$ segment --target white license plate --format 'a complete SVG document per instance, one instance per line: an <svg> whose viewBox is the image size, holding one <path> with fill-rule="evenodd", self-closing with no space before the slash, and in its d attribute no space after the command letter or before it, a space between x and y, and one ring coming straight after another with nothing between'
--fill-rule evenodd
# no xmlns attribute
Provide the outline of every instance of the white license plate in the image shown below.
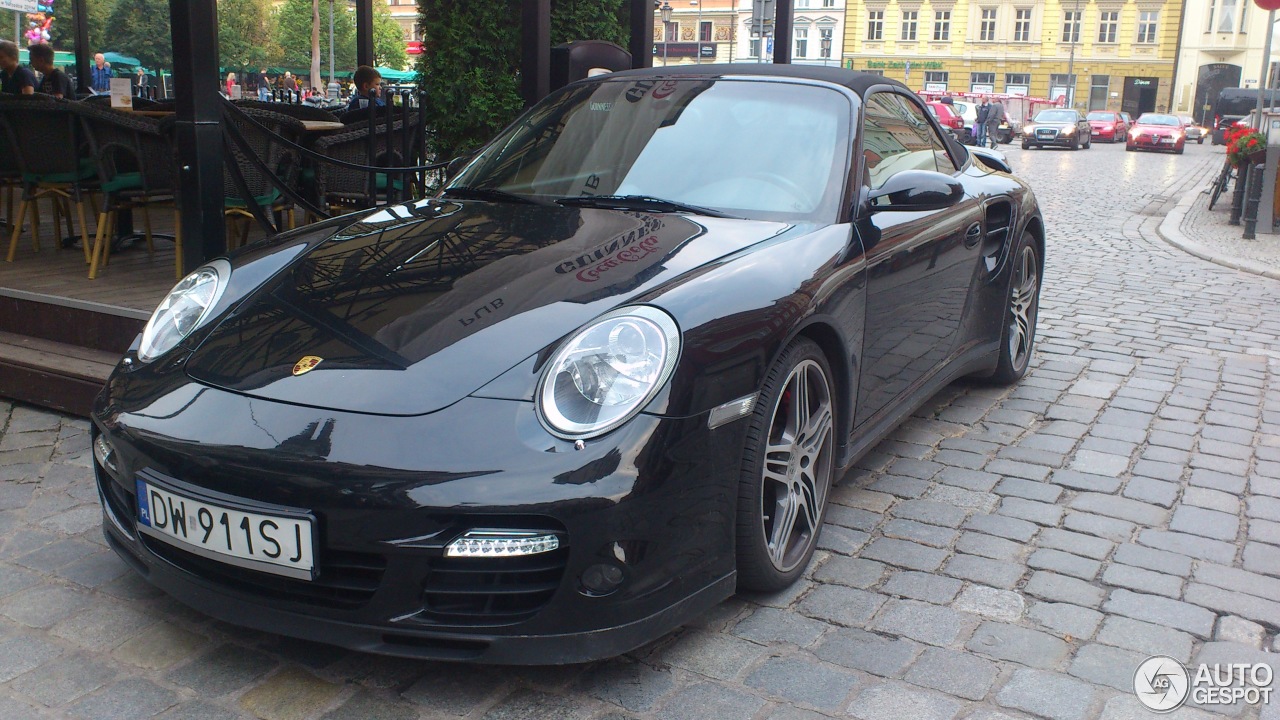
<svg viewBox="0 0 1280 720"><path fill-rule="evenodd" d="M1166 144L1172 144L1176 141L1172 138L1168 138L1166 137L1160 139L1159 142Z"/></svg>
<svg viewBox="0 0 1280 720"><path fill-rule="evenodd" d="M198 500L137 480L138 530L199 555L237 566L312 581L314 564L311 520L244 511Z"/></svg>

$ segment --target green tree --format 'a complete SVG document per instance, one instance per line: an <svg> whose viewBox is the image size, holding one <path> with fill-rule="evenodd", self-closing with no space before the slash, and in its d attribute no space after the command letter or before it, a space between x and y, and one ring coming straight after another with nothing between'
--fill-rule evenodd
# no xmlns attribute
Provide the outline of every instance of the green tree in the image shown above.
<svg viewBox="0 0 1280 720"><path fill-rule="evenodd" d="M55 0L54 7L55 20L50 27L50 44L58 50L75 51L75 22L71 0ZM88 24L88 34L91 52L95 52L102 47L104 32L108 17L113 7L113 0L86 0ZM8 28L13 26L10 18Z"/></svg>
<svg viewBox="0 0 1280 720"><path fill-rule="evenodd" d="M275 45L278 49L277 62L281 66L301 71L311 66L312 28L312 0L285 0L276 10L273 17ZM339 72L350 72L355 67L355 38L354 15L348 8L345 2L336 2L334 16L335 58L335 70ZM329 5L327 0L321 3L320 20L320 56L322 72L328 73L328 35Z"/></svg>
<svg viewBox="0 0 1280 720"><path fill-rule="evenodd" d="M218 0L218 35L220 63L223 67L236 70L246 69L255 71L269 64L274 55L269 23L270 13L268 0Z"/></svg>
<svg viewBox="0 0 1280 720"><path fill-rule="evenodd" d="M408 58L405 48L405 41L404 34L399 24L391 15L388 6L382 2L374 2L374 44L375 62L377 66L394 68L398 70L403 69L408 65Z"/></svg>
<svg viewBox="0 0 1280 720"><path fill-rule="evenodd" d="M419 86L428 94L425 109L428 123L434 130L431 150L442 160L479 145L512 120L524 106L520 93L520 16L509 0L419 0L419 25L423 32L423 51L417 64ZM552 0L552 44L584 39L602 39L625 45L629 33L628 12L624 0Z"/></svg>
<svg viewBox="0 0 1280 720"><path fill-rule="evenodd" d="M135 57L147 68L171 68L173 59L168 0L117 0L108 17L104 28L101 49L112 51Z"/></svg>

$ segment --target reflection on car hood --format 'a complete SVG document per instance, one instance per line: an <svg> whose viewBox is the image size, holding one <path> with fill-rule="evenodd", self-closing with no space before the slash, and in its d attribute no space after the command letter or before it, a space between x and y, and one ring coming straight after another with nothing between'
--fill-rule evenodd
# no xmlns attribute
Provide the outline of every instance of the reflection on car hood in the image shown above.
<svg viewBox="0 0 1280 720"><path fill-rule="evenodd" d="M186 363L193 379L237 392L297 404L361 412L403 415L428 413L450 405L599 314L695 268L785 231L786 224L671 214L431 199L372 213L312 249L287 272L221 322ZM299 362L307 355L323 359L311 371Z"/></svg>

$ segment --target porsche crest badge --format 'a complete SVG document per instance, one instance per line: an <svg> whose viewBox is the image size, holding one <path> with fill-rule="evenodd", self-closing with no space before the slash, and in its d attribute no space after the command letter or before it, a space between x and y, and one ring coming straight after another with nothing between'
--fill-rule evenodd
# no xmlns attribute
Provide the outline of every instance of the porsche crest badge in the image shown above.
<svg viewBox="0 0 1280 720"><path fill-rule="evenodd" d="M300 359L293 367L292 374L296 376L304 374L314 369L324 360L320 357L308 355Z"/></svg>

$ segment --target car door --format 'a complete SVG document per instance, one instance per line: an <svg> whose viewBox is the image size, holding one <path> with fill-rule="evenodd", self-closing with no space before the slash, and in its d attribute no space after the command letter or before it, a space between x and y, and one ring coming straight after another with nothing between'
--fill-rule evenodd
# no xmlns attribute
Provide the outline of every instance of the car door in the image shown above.
<svg viewBox="0 0 1280 720"><path fill-rule="evenodd" d="M978 199L966 195L958 204L936 211L871 211L865 202L858 210L856 225L866 253L868 271L865 329L856 418L860 425L933 374L950 355L956 339L971 282L979 256L982 225ZM957 165L923 107L902 93L885 91L869 94L865 100L861 133L864 195L882 186L894 173L924 169L958 176Z"/></svg>

